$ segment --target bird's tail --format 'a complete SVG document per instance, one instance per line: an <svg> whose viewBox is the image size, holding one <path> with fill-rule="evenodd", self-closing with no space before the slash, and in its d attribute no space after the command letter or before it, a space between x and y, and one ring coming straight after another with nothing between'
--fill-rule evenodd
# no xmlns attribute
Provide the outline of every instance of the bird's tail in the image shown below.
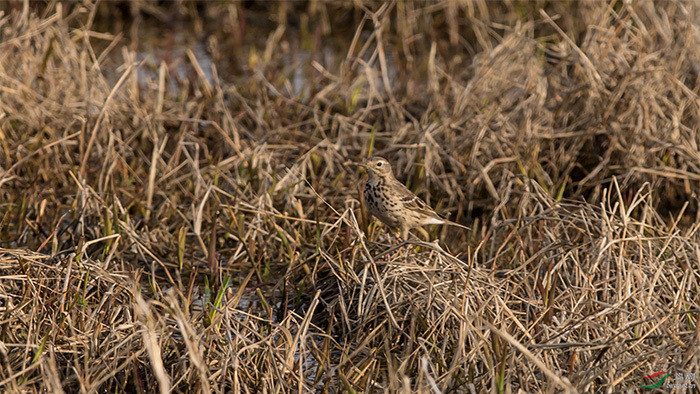
<svg viewBox="0 0 700 394"><path fill-rule="evenodd" d="M435 216L422 221L421 225L435 224L448 225L459 227L467 230L471 230L471 228L463 225L443 218L439 216Z"/></svg>
<svg viewBox="0 0 700 394"><path fill-rule="evenodd" d="M444 220L443 224L459 227L469 231L473 230L471 228L455 222L447 220Z"/></svg>

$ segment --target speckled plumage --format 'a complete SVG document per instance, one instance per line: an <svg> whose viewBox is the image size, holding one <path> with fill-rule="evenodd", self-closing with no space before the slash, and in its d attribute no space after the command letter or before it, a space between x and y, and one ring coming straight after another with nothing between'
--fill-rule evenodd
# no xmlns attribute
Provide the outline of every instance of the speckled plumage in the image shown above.
<svg viewBox="0 0 700 394"><path fill-rule="evenodd" d="M366 169L369 176L363 194L366 206L371 214L386 225L400 230L403 239L407 239L409 230L418 227L429 224L449 224L467 229L469 228L440 217L436 212L395 178L392 172L390 164L386 159L379 157L373 157L359 165Z"/></svg>

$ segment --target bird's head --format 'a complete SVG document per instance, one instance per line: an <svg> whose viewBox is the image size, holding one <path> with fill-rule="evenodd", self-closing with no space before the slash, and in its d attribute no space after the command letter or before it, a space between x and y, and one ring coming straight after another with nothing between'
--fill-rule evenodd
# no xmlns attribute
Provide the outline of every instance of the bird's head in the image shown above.
<svg viewBox="0 0 700 394"><path fill-rule="evenodd" d="M375 156L368 159L364 162L359 164L358 165L366 169L370 175L370 176L374 175L382 177L392 176L392 172L391 167L388 161L381 157Z"/></svg>

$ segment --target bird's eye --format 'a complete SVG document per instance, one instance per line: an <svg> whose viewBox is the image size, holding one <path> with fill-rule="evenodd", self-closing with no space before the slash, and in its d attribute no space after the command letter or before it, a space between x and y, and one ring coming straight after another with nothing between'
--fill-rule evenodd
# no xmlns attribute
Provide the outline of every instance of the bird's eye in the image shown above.
<svg viewBox="0 0 700 394"><path fill-rule="evenodd" d="M377 165L377 167L381 167L383 163L384 162L378 162Z"/></svg>

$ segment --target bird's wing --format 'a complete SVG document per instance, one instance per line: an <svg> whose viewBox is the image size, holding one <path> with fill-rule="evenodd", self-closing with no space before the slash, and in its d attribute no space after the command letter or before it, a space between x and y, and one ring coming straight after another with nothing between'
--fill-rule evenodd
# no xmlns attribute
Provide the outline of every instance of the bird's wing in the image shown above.
<svg viewBox="0 0 700 394"><path fill-rule="evenodd" d="M437 214L434 210L421 199L413 193L400 182L396 181L396 187L399 199L402 203L405 208L411 210L416 211L427 216L442 220L445 220Z"/></svg>

